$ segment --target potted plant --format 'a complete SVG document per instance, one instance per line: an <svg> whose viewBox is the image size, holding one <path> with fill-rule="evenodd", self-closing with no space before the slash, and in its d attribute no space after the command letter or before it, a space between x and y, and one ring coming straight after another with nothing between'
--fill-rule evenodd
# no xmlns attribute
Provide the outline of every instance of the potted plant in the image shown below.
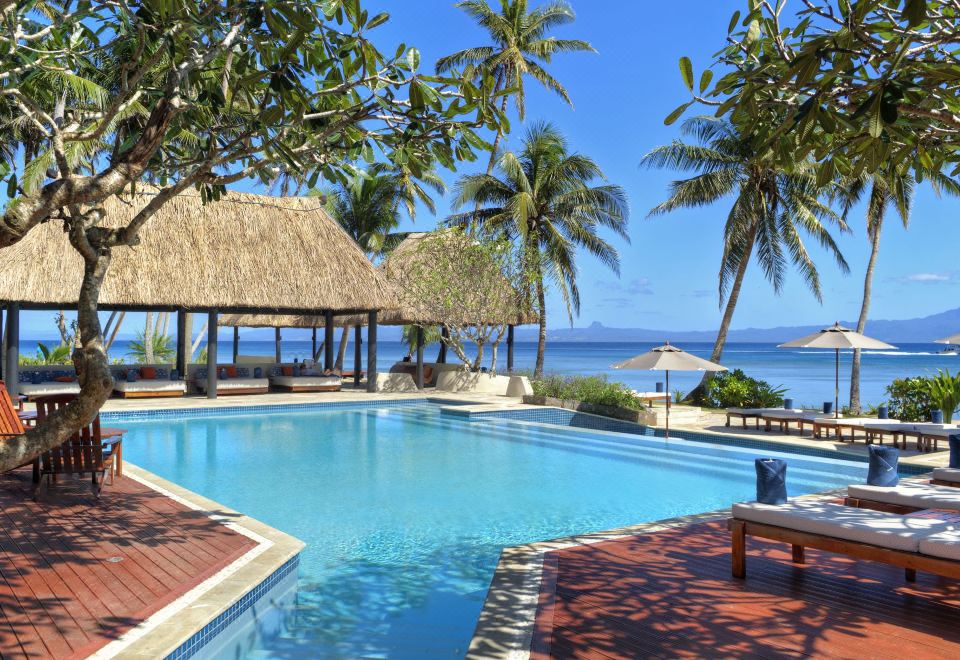
<svg viewBox="0 0 960 660"><path fill-rule="evenodd" d="M954 376L947 370L938 370L937 375L929 379L928 384L931 406L943 412L943 423L951 425L953 414L960 405L960 374Z"/></svg>

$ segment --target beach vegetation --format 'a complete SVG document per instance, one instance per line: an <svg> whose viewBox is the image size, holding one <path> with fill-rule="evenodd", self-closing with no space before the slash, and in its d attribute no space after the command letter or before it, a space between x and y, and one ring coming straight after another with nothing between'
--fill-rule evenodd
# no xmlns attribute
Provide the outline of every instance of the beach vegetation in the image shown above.
<svg viewBox="0 0 960 660"><path fill-rule="evenodd" d="M19 357L19 365L26 366L57 365L64 365L71 364L71 357L73 350L73 345L61 343L53 347L48 347L46 344L38 342L36 355L32 357L23 355Z"/></svg>
<svg viewBox="0 0 960 660"><path fill-rule="evenodd" d="M645 407L644 401L635 395L625 383L609 381L605 375L579 376L548 375L539 378L535 377L531 378L531 385L535 395L567 400L574 400L590 404L639 410Z"/></svg>
<svg viewBox="0 0 960 660"><path fill-rule="evenodd" d="M936 375L928 378L929 395L932 408L942 411L944 423L951 424L953 416L960 405L960 373L953 375L947 369L939 369Z"/></svg>
<svg viewBox="0 0 960 660"><path fill-rule="evenodd" d="M148 336L143 332L138 332L136 338L130 341L128 345L128 354L136 363L145 364L164 364L173 362L176 355L175 339L167 334L152 333ZM148 352L148 343L151 350Z"/></svg>
<svg viewBox="0 0 960 660"><path fill-rule="evenodd" d="M629 242L627 227L629 213L626 194L620 186L606 183L603 173L594 160L571 150L564 136L550 123L536 123L526 132L519 152L507 151L499 157L495 174L468 174L457 181L453 208L476 207L471 211L454 214L446 222L450 226L467 228L498 240L514 241L518 247L525 270L532 275L534 307L539 323L538 343L534 374L541 377L544 369L547 324L546 291L548 286L556 286L565 304L570 322L580 309L580 296L577 278L576 251L581 248L619 276L620 257L617 248L599 234L602 228Z"/></svg>
<svg viewBox="0 0 960 660"><path fill-rule="evenodd" d="M888 397L888 409L890 417L905 422L919 422L928 421L934 408L931 400L929 379L925 377L909 377L894 380L886 389Z"/></svg>
<svg viewBox="0 0 960 660"><path fill-rule="evenodd" d="M387 162L406 176L417 178L436 164L450 169L491 147L482 135L507 126L501 105L510 88L495 92L496 80L483 68L453 66L443 74L423 73L417 48L402 44L381 52L372 39L390 15L366 11L359 1L282 0L198 3L186 0L149 0L132 4L94 0L90 2L3 3L4 31L0 34L2 95L0 131L0 179L5 183L6 201L0 215L0 249L15 243L44 223L57 223L83 261L83 276L78 294L79 343L73 355L82 391L76 401L0 449L0 469L10 469L63 442L101 407L114 389L96 305L114 251L136 247L141 228L172 198L192 187L206 203L214 203L236 182L290 189L348 182L362 163ZM104 201L149 186L153 200L121 227L105 222Z"/></svg>
<svg viewBox="0 0 960 660"><path fill-rule="evenodd" d="M423 337L423 344L425 348L432 345L441 343L442 339L440 330L434 325L419 326L415 325L404 325L402 329L401 341L407 348L407 357L411 357L415 354L417 346L417 333L418 327L422 327Z"/></svg>
<svg viewBox="0 0 960 660"><path fill-rule="evenodd" d="M747 376L740 368L732 371L714 373L707 378L703 405L714 408L745 407L780 407L787 391L784 387L776 387L763 380Z"/></svg>

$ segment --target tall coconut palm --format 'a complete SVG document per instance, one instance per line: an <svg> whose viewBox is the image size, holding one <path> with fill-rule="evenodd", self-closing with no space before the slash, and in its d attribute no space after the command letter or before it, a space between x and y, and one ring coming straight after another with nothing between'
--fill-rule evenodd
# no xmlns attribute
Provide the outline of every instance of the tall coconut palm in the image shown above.
<svg viewBox="0 0 960 660"><path fill-rule="evenodd" d="M756 152L750 140L725 120L708 117L695 117L686 121L681 128L683 134L694 138L694 145L678 140L655 149L641 159L642 166L695 172L693 177L671 182L669 199L650 210L650 216L657 216L682 208L699 208L732 198L732 204L724 227L723 250L719 275L719 302L725 307L717 337L711 355L711 361L720 361L748 265L753 256L777 294L781 292L790 263L795 266L816 298L822 300L819 272L804 244L801 233L809 235L831 254L845 273L850 269L825 224L832 224L842 231L847 229L845 221L822 200L827 190L818 185L815 167L809 162L796 163L790 172L768 161ZM697 398L702 389L698 387L689 397Z"/></svg>
<svg viewBox="0 0 960 660"><path fill-rule="evenodd" d="M453 226L476 226L493 236L507 237L518 241L532 271L539 322L539 334L535 373L538 377L543 374L547 320L545 291L548 281L558 287L566 304L571 323L574 313L579 313L580 299L577 281L576 251L583 248L619 275L619 255L615 247L597 234L598 228L605 227L627 241L628 208L624 189L608 184L590 185L595 181L604 179L601 168L589 157L569 151L565 138L551 124L539 123L527 130L520 153L507 151L498 160L496 174L465 175L457 182L454 209L470 204L477 210L453 215L446 221Z"/></svg>
<svg viewBox="0 0 960 660"><path fill-rule="evenodd" d="M527 0L500 0L499 12L484 0L467 0L456 4L488 33L491 44L466 49L440 59L436 64L437 73L443 73L455 68L470 66L490 72L495 80L495 92L504 93L501 103L501 111L506 112L509 95L514 97L520 119L525 118L525 101L524 78L530 76L571 104L571 100L564 86L544 68L558 52L596 52L588 42L575 39L560 39L548 35L552 29L573 22L576 17L571 7L561 0L530 10ZM498 147L503 135L502 129L498 129L486 172L490 175L496 162Z"/></svg>
<svg viewBox="0 0 960 660"><path fill-rule="evenodd" d="M860 333L865 333L872 296L872 284L877 261L883 224L888 210L895 209L904 228L908 228L910 208L916 181L909 171L885 169L872 174L860 177L844 185L840 193L846 216L854 205L862 200L869 189L866 211L866 234L871 246L864 278L862 303L856 329ZM850 408L856 413L861 412L860 389L861 351L856 349L853 356L850 386ZM940 172L926 172L925 176L937 194L944 192L954 195L960 195L960 185L954 180Z"/></svg>
<svg viewBox="0 0 960 660"><path fill-rule="evenodd" d="M350 183L324 192L327 198L326 206L331 215L354 239L371 259L379 259L403 240L405 233L395 231L401 223L401 206L405 206L411 218L415 217L417 203L423 203L431 213L435 213L435 205L429 191L441 193L446 189L442 179L433 171L425 172L417 179L400 174L379 163L371 166L363 175L359 175ZM350 328L343 327L336 364L336 369L341 370L344 362Z"/></svg>

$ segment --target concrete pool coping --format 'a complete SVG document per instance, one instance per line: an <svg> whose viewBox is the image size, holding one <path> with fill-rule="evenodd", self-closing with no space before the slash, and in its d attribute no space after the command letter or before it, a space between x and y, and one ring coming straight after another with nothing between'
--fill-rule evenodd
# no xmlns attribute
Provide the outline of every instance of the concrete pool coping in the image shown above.
<svg viewBox="0 0 960 660"><path fill-rule="evenodd" d="M97 651L90 658L128 657L133 658L163 658L171 654L221 614L258 586L304 549L305 544L296 538L156 475L126 461L123 474L188 507L202 512L227 527L256 541L257 545L235 561Z"/></svg>

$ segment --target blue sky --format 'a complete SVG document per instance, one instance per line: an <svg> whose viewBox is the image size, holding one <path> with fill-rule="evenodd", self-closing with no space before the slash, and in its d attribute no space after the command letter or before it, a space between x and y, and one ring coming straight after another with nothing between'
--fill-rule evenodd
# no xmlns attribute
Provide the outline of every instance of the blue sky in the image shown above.
<svg viewBox="0 0 960 660"><path fill-rule="evenodd" d="M598 321L609 326L672 329L713 329L720 319L716 292L722 228L728 204L647 220L647 211L665 198L668 181L679 176L674 172L639 170L639 159L653 147L677 138L678 126L663 126L663 117L688 98L676 65L680 55L691 56L698 76L723 42L731 13L745 6L745 0L699 0L664 3L611 0L571 0L578 20L556 34L589 40L599 53L560 55L549 68L567 88L576 106L571 108L533 81L528 82L527 121L550 120L568 136L571 147L596 159L611 181L626 188L631 206L630 245L619 243L623 269L619 279L585 254L579 258L582 310L576 326ZM892 216L885 227L875 284L871 317L895 319L923 316L960 305L960 269L956 265L958 200L938 198L924 185L916 198L909 232ZM753 264L732 325L738 327L828 323L857 317L868 250L860 208L851 217L851 233L838 238L852 272L842 276L828 255L808 244L821 270L824 294L822 306L805 288L801 279L791 272L782 295L776 297ZM400 41L419 48L426 68L439 57L462 48L486 43L484 34L449 0L365 0L370 12L389 11L393 19L371 34L384 52L391 52ZM25 336L51 336L50 312L27 314ZM448 213L448 200L439 199L437 217L421 212L408 229L429 230ZM563 304L556 295L551 297L548 312L551 328L567 325ZM515 121L507 146L517 146L525 127ZM485 158L469 171L484 168ZM136 318L126 328L136 327Z"/></svg>

